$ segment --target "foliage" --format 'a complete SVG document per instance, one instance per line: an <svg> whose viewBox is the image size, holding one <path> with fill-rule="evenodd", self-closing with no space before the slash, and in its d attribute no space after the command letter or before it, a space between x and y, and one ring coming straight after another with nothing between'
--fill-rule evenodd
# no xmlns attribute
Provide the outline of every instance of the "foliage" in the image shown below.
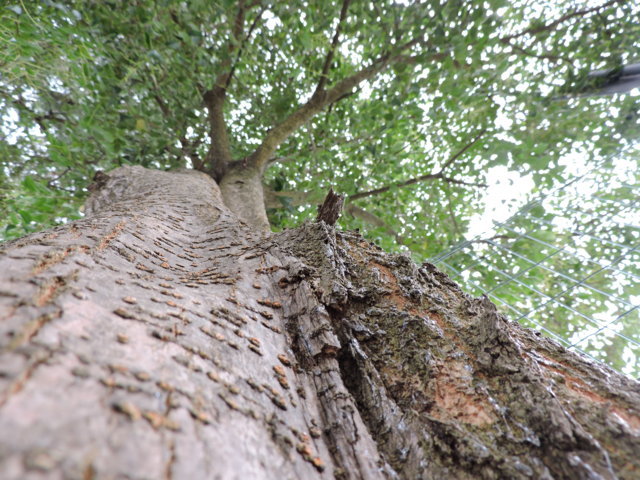
<svg viewBox="0 0 640 480"><path fill-rule="evenodd" d="M203 95L229 69L224 108L232 159L243 160L259 145L267 132L310 98L321 81L329 87L389 54L400 52L385 68L346 93L286 138L264 176L267 187L281 194L269 217L275 229L297 224L315 213L315 201L331 187L354 198L342 221L344 228L359 227L385 248L396 248L399 240L421 257L430 256L463 238L470 217L481 209L493 167L503 165L524 175L531 174L540 190L552 185L564 174L558 158L580 147L595 156L616 150L635 127L636 99L626 96L602 98L573 94L589 90L589 71L616 67L636 59L629 55L637 50L637 7L626 1L593 2L455 1L396 2L309 0L305 2L178 0L43 1L10 3L0 11L0 103L3 113L2 228L6 239L76 216L94 171L125 164L170 168L189 166L205 170L211 132ZM282 197L284 190L306 194ZM402 52L399 46L420 39Z"/></svg>

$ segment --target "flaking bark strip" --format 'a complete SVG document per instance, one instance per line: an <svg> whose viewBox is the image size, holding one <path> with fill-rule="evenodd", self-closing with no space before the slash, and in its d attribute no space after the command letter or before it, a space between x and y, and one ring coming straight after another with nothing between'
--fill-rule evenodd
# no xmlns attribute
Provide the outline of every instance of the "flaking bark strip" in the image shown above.
<svg viewBox="0 0 640 480"><path fill-rule="evenodd" d="M336 194L331 187L321 206L318 207L318 213L316 219L317 222L323 221L330 226L334 226L340 216L344 201L345 196Z"/></svg>

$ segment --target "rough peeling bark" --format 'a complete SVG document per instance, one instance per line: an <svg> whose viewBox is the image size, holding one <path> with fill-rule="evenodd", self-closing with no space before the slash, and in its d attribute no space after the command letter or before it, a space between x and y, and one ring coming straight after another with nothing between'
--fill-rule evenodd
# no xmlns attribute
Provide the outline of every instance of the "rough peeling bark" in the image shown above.
<svg viewBox="0 0 640 480"><path fill-rule="evenodd" d="M91 197L84 220L1 245L0 274L0 470L3 479L80 478L194 478L309 479L442 478L629 479L640 477L640 388L638 383L580 357L502 317L488 300L471 298L429 263L418 267L406 256L386 254L356 234L338 232L321 222L276 234L256 231L235 218L223 204L216 184L205 175L194 172L156 172L129 166L110 173Z"/></svg>

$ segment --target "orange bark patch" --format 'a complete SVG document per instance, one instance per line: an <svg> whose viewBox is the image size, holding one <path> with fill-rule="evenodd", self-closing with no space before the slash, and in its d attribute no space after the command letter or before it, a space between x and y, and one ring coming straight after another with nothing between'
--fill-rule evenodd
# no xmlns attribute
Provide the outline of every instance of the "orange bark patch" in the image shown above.
<svg viewBox="0 0 640 480"><path fill-rule="evenodd" d="M112 231L102 238L96 249L99 251L104 250L120 233L123 229L127 221L123 220L116 225Z"/></svg>
<svg viewBox="0 0 640 480"><path fill-rule="evenodd" d="M38 261L31 272L36 275L48 269L54 265L64 260L69 254L75 250L75 247L69 247L62 250L51 251L44 254Z"/></svg>
<svg viewBox="0 0 640 480"><path fill-rule="evenodd" d="M384 282L391 286L392 291L387 298L396 308L403 310L415 316L422 317L427 317L435 321L442 330L446 332L446 326L444 321L441 316L431 312L426 312L422 309L418 307L409 299L402 294L398 285L396 278L390 269L378 263L371 261L368 266L376 269L381 273Z"/></svg>
<svg viewBox="0 0 640 480"><path fill-rule="evenodd" d="M440 315L436 313L428 313L427 315L430 319L434 320L439 327L447 334L446 331L446 326L444 321Z"/></svg>
<svg viewBox="0 0 640 480"><path fill-rule="evenodd" d="M635 435L640 435L640 419L638 416L629 414L620 408L618 407L610 407L609 409L611 413L619 418L622 422L626 423L629 428L633 433Z"/></svg>
<svg viewBox="0 0 640 480"><path fill-rule="evenodd" d="M471 373L466 371L464 362L449 362L442 365L438 374L435 379L435 399L436 408L432 410L431 414L441 420L451 419L478 426L490 425L496 421L492 406L487 399L475 392L471 384L472 378Z"/></svg>
<svg viewBox="0 0 640 480"><path fill-rule="evenodd" d="M36 335L45 324L53 319L54 315L50 314L46 314L40 316L37 318L26 323L20 332L13 339L9 345L9 351L27 342ZM56 316L57 317L61 316L59 312Z"/></svg>
<svg viewBox="0 0 640 480"><path fill-rule="evenodd" d="M569 367L554 359L548 357L537 351L536 354L541 356L547 361L543 362L535 362L541 367L564 377L564 384L572 394L578 396L591 403L602 404L608 404L608 409L611 414L617 417L620 422L625 424L635 435L640 435L640 417L627 412L624 406L613 405L614 401L613 399L606 398L594 391L589 385L579 378L569 374L567 371L559 367L564 367L568 369ZM557 385L562 386L559 382ZM558 364L558 367L553 366Z"/></svg>
<svg viewBox="0 0 640 480"><path fill-rule="evenodd" d="M18 377L2 392L0 394L0 408L4 405L11 396L21 391L27 382L31 377L39 365L46 362L49 358L49 354L47 357L37 359L36 361L32 363L27 369L22 371Z"/></svg>
<svg viewBox="0 0 640 480"><path fill-rule="evenodd" d="M396 278L389 268L382 265L376 262L369 262L369 267L374 268L380 272L384 283L388 284L391 287L392 291L387 297L391 304L401 310L405 310L406 306L409 301L408 299L404 297L400 291Z"/></svg>
<svg viewBox="0 0 640 480"><path fill-rule="evenodd" d="M60 277L53 277L44 283L39 290L34 300L35 306L41 307L52 301L57 295L60 288L65 285L64 279Z"/></svg>

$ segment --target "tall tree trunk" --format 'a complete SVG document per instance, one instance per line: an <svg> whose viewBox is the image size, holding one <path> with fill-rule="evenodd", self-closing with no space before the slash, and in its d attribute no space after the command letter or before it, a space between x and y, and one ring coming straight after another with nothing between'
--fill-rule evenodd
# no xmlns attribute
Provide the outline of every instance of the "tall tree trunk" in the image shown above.
<svg viewBox="0 0 640 480"><path fill-rule="evenodd" d="M3 479L80 478L275 479L358 478L512 478L631 479L640 476L640 387L636 382L584 359L502 317L488 300L471 298L429 263L419 267L404 256L386 254L353 233L338 233L322 222L275 234L254 230L239 220L223 205L217 185L206 175L188 171L166 173L125 166L100 179L83 220L5 244L0 259L0 475Z"/></svg>

